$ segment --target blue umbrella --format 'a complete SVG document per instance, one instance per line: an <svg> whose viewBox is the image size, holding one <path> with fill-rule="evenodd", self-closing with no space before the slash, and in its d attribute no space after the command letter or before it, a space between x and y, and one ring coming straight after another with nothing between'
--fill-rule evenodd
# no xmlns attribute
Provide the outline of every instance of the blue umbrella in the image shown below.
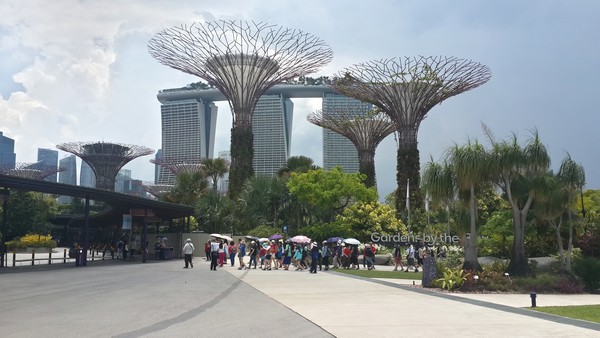
<svg viewBox="0 0 600 338"><path fill-rule="evenodd" d="M345 238L337 237L331 237L327 239L327 242L330 243L337 243L339 241L343 241L344 239Z"/></svg>

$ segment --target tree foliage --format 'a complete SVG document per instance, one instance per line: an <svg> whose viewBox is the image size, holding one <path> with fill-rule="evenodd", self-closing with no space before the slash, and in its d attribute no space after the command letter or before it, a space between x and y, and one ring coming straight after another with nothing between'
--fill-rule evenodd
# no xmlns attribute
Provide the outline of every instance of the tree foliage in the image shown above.
<svg viewBox="0 0 600 338"><path fill-rule="evenodd" d="M404 234L408 234L407 227L402 221L397 219L395 215L395 210L387 205L377 202L357 202L344 210L341 214L337 216L334 223L338 226L349 226L353 233L354 237L362 241L368 241L373 233L394 235L398 233ZM340 233L336 236L342 236Z"/></svg>
<svg viewBox="0 0 600 338"><path fill-rule="evenodd" d="M340 167L336 167L329 171L321 169L311 170L305 173L293 173L287 183L290 193L296 196L301 202L306 204L311 208L313 215L318 217L321 222L327 223L333 220L336 215L340 213L353 202L371 202L377 200L377 191L373 188L367 188L362 182L365 176L357 173L344 173Z"/></svg>

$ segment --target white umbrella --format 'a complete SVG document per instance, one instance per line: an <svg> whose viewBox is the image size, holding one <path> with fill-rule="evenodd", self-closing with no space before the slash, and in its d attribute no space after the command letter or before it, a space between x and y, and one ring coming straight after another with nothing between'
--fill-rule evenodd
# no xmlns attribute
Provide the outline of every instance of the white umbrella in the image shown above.
<svg viewBox="0 0 600 338"><path fill-rule="evenodd" d="M259 238L259 240L258 241L262 243L263 242L269 242L269 239L267 238Z"/></svg>
<svg viewBox="0 0 600 338"><path fill-rule="evenodd" d="M227 240L229 242L233 241L234 240L230 237L225 235L221 235L221 238Z"/></svg>
<svg viewBox="0 0 600 338"><path fill-rule="evenodd" d="M300 235L299 235L291 238L291 241L295 243L308 243L312 240L306 236Z"/></svg>
<svg viewBox="0 0 600 338"><path fill-rule="evenodd" d="M209 236L213 237L218 238L223 238L223 237L222 235L217 233L214 233Z"/></svg>
<svg viewBox="0 0 600 338"><path fill-rule="evenodd" d="M358 240L354 238L348 238L343 241L347 244L354 245L358 245L362 243Z"/></svg>

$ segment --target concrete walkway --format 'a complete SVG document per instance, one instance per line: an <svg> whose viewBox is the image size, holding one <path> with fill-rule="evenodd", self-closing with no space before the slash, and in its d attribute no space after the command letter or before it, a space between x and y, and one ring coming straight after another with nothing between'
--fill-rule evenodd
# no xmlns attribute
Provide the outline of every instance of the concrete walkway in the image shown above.
<svg viewBox="0 0 600 338"><path fill-rule="evenodd" d="M395 337L418 334L469 337L538 337L542 336L565 337L600 337L600 324L562 318L521 308L530 305L529 295L493 295L446 294L411 286L413 281L365 279L334 272L321 272L313 275L306 272L284 271L239 270L228 268L228 272L280 303L311 321L337 337L355 337L359 335L375 335L379 337ZM538 295L538 305L552 305L600 304L600 295ZM390 267L377 267L380 271ZM418 287L420 281L414 281Z"/></svg>
<svg viewBox="0 0 600 338"><path fill-rule="evenodd" d="M419 288L420 280L410 280L366 279L336 272L322 272L316 273L285 271L240 270L227 266L210 272L208 262L196 257L193 269L182 269L183 260L139 262L112 260L91 262L88 267L76 267L72 264L43 265L0 269L0 329L3 337L29 337L39 335L41 329L47 336L76 337L197 337L223 334L241 337L269 337L277 335L300 337L353 337L365 335L377 337L396 337L420 335L443 335L447 337L600 337L600 324L563 318L525 309L529 304L529 295L479 294L450 294ZM600 304L600 295L538 295L538 305ZM388 270L392 267L377 266L378 270Z"/></svg>

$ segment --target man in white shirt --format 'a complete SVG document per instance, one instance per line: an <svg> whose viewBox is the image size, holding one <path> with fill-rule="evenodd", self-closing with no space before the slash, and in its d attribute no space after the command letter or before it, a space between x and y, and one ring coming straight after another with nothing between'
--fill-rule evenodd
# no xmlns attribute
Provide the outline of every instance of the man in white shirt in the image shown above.
<svg viewBox="0 0 600 338"><path fill-rule="evenodd" d="M188 238L185 245L183 246L182 250L184 254L184 258L185 264L184 268L188 269L188 263L191 268L193 268L192 258L193 256L194 246L191 242L191 239Z"/></svg>

